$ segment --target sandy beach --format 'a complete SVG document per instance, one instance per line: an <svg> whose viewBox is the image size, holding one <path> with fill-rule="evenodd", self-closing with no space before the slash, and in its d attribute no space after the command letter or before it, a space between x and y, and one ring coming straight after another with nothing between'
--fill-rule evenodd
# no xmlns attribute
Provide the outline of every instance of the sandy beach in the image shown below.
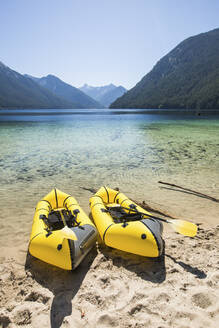
<svg viewBox="0 0 219 328"><path fill-rule="evenodd" d="M15 247L6 246L2 248L0 271L0 284L1 288L0 299L0 328L27 327L125 327L184 328L188 327L203 328L207 326L215 328L219 320L219 291L218 284L219 278L218 237L219 233L218 214L219 204L208 199L204 199L193 195L169 190L160 189L156 204L153 200L153 195L145 201L154 208L182 219L190 219L199 225L198 235L194 238L187 237L177 234L166 224L163 237L165 241L165 252L161 259L150 259L122 252L105 246L99 242L74 272L64 271L40 261L28 255L28 236L31 226L31 221L24 234L15 235L19 242ZM144 200L138 199L139 203Z"/></svg>

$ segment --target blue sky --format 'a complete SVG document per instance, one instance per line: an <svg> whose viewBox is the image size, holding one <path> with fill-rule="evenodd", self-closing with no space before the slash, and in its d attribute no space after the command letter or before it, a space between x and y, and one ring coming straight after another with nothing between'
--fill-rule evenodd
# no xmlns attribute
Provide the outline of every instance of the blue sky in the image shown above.
<svg viewBox="0 0 219 328"><path fill-rule="evenodd" d="M189 37L219 27L219 0L186 0L182 1L176 0L0 0L0 43L1 47L0 60L8 66L17 71L39 77L49 74L54 74L66 82L78 87L85 83L96 86L112 83L130 88L134 86L143 76L151 70L158 60L166 54L180 42Z"/></svg>

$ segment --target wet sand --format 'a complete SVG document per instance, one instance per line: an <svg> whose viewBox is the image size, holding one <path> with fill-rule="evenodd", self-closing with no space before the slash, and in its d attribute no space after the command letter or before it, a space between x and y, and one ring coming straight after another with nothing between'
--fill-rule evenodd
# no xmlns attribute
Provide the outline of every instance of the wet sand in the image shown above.
<svg viewBox="0 0 219 328"><path fill-rule="evenodd" d="M210 200L183 192L163 188L153 183L153 188L148 185L149 193L145 193L143 198L131 192L126 195L140 202L144 200L152 207L178 218L192 221L200 224L198 234L194 239L174 233L170 226L166 224L164 230L165 252L161 259L150 259L121 252L97 243L94 249L74 272L68 272L51 266L32 257L27 253L29 237L34 211L34 202L39 200L39 195L31 195L29 204L26 208L17 202L18 196L7 211L3 211L1 223L4 232L1 236L0 292L0 327L54 327L142 327L165 328L169 327L180 328L192 327L197 328L215 328L219 320L219 265L218 250L219 222L218 218L219 204ZM201 184L192 187L218 198L216 182L209 188L204 188ZM86 201L92 194L88 191L81 190L79 200L88 214L89 209ZM13 216L17 218L16 225L9 223ZM3 219L7 218L7 229ZM74 194L73 190L65 191ZM171 181L176 183L180 181Z"/></svg>

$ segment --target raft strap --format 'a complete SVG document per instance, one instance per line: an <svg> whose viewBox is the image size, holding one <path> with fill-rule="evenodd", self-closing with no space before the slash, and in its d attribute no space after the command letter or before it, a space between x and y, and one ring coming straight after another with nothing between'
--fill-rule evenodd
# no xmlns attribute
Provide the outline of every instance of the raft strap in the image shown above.
<svg viewBox="0 0 219 328"><path fill-rule="evenodd" d="M62 213L65 219L67 226L70 228L77 226L80 226L78 227L83 228L79 225L82 223L77 221L77 215L80 213L79 209L75 209L73 212L73 215L72 212L69 210L62 210Z"/></svg>
<svg viewBox="0 0 219 328"><path fill-rule="evenodd" d="M69 228L78 227L84 230L83 226L80 226L81 222L80 223L77 219L78 214L80 213L79 209L75 209L72 214L71 210L61 209L63 210L59 210L51 211L48 216L48 218L46 215L42 214L38 218L43 220L46 226L45 230L47 231L49 237L49 235L53 232L51 231L61 230L66 224Z"/></svg>
<svg viewBox="0 0 219 328"><path fill-rule="evenodd" d="M39 219L43 220L45 224L45 225L49 227L49 222L47 217L45 216L47 215L41 214L39 217Z"/></svg>
<svg viewBox="0 0 219 328"><path fill-rule="evenodd" d="M74 213L73 220L76 226L80 226L81 222L78 222L77 220L77 216L80 212L80 210L78 209L76 209L72 212Z"/></svg>
<svg viewBox="0 0 219 328"><path fill-rule="evenodd" d="M50 230L54 230L53 231L62 229L64 226L63 219L62 221L61 213L58 211L51 211L48 216L47 222L48 220L48 226Z"/></svg>
<svg viewBox="0 0 219 328"><path fill-rule="evenodd" d="M47 217L45 216L47 215L41 214L39 217L39 219L42 219L47 227L46 229L45 227L46 233L47 231L46 237L48 237L52 234L52 230L53 230L51 226Z"/></svg>
<svg viewBox="0 0 219 328"><path fill-rule="evenodd" d="M133 221L137 221L142 219L142 215L137 213L128 213L123 210L122 207L111 207L107 206L107 209L100 209L104 212L108 212L112 217L116 224L117 223L123 223L123 227L125 227L127 226L126 222Z"/></svg>

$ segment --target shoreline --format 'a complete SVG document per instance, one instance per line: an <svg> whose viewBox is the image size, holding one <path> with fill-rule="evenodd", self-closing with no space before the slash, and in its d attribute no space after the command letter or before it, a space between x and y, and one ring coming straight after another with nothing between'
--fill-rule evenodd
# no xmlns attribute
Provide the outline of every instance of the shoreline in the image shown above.
<svg viewBox="0 0 219 328"><path fill-rule="evenodd" d="M151 108L109 108L95 109L97 108L80 109L56 108L58 109L52 108L0 108L0 116L22 116L29 115L27 116L40 115L77 115L75 114L83 115L87 115L100 114L104 115L113 114L142 114L169 115L175 115L179 117L184 118L184 114L186 116L219 116L219 109L171 109L163 108L165 109Z"/></svg>

